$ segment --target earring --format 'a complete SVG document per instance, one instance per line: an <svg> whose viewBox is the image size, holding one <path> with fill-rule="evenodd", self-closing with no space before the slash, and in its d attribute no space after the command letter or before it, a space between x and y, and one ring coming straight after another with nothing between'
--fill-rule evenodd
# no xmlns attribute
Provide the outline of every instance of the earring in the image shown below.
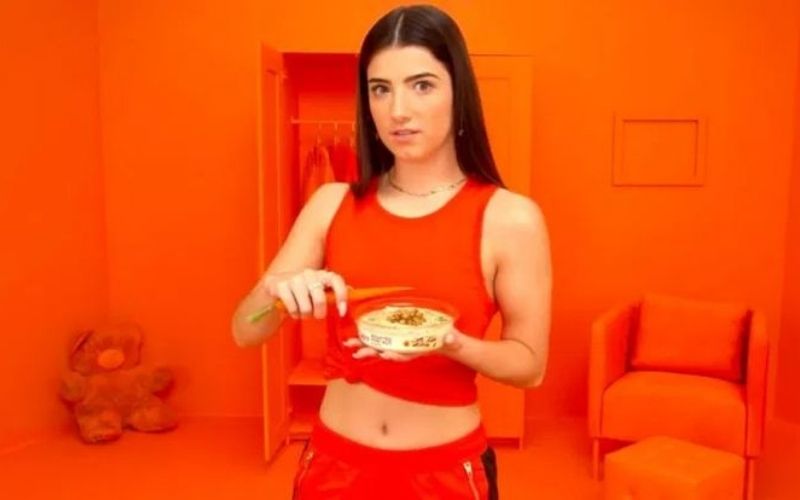
<svg viewBox="0 0 800 500"><path fill-rule="evenodd" d="M458 132L458 136L463 136L463 128L460 128Z"/></svg>

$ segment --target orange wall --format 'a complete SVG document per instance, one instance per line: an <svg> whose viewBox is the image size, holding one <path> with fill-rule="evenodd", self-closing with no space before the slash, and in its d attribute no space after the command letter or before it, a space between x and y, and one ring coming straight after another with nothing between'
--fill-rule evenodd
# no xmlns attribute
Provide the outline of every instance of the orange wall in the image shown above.
<svg viewBox="0 0 800 500"><path fill-rule="evenodd" d="M74 331L97 324L105 315L107 288L104 206L100 154L97 64L96 1L51 0L40 2L4 2L0 4L0 108L4 117L0 122L0 227L3 233L0 248L0 309L3 319L3 347L0 351L0 393L5 403L0 416L0 450L13 443L20 443L65 421L67 413L57 399L58 377L65 364L69 341Z"/></svg>
<svg viewBox="0 0 800 500"><path fill-rule="evenodd" d="M258 43L255 26L260 2L133 1L101 1L99 12L101 87L103 114L103 144L109 223L110 312L114 318L138 320L145 332L144 362L169 364L175 368L178 381L170 402L180 413L198 415L255 415L260 413L260 361L258 349L240 350L232 344L229 323L237 301L254 283L257 268L256 153L256 114Z"/></svg>
<svg viewBox="0 0 800 500"><path fill-rule="evenodd" d="M648 289L721 299L743 300L765 308L774 334L780 315L794 114L787 104L795 91L799 8L794 2L688 2L582 1L482 2L439 2L460 22L473 53L531 53L534 57L534 191L548 218L553 244L555 287L552 359L546 385L530 394L531 415L581 414L584 410L588 323L603 309ZM262 40L281 51L356 51L369 24L396 2L267 2L244 0L218 3L135 1L100 2L101 78L103 141L109 224L110 303L113 315L139 320L149 334L148 359L175 363L180 379L173 403L183 412L194 414L258 414L258 352L237 350L230 341L228 323L234 305L256 277L256 162L255 125L258 42ZM614 188L610 185L612 113L620 111L642 115L701 114L708 119L708 179L704 188Z"/></svg>
<svg viewBox="0 0 800 500"><path fill-rule="evenodd" d="M778 365L778 385L777 408L779 414L796 422L800 422L800 401L797 388L800 381L800 55L798 59L794 108L795 112L794 157L793 172L790 184L789 220L787 226L786 263L784 284L783 313Z"/></svg>
<svg viewBox="0 0 800 500"><path fill-rule="evenodd" d="M776 335L780 317L787 201L792 149L793 113L787 104L793 96L800 4L752 1L732 9L730 2L618 2L575 3L558 12L543 12L535 18L533 52L539 64L536 69L534 151L538 166L533 173L534 191L549 220L552 236L555 279L555 313L553 335L553 360L545 386L531 394L532 412L584 412L588 324L601 310L648 289L695 297L748 302L766 310L771 334ZM703 116L708 120L707 179L702 188L624 188L611 186L612 116L616 111L636 116Z"/></svg>

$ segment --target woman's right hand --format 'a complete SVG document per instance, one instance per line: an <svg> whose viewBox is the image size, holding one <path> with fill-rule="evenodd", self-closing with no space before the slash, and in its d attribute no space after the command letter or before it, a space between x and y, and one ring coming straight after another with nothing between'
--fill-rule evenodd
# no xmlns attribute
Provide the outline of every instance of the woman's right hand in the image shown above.
<svg viewBox="0 0 800 500"><path fill-rule="evenodd" d="M313 317L319 319L325 318L327 314L327 303L325 290L329 288L333 291L338 312L340 316L345 316L347 309L347 287L343 278L332 271L307 269L300 272L295 272L267 274L262 278L260 285L270 297L281 299L288 313L295 319Z"/></svg>

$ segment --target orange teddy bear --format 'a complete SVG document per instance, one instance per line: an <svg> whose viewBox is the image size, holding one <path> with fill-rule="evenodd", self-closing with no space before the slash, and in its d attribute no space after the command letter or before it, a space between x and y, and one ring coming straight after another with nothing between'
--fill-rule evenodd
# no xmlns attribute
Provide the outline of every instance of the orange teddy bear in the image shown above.
<svg viewBox="0 0 800 500"><path fill-rule="evenodd" d="M150 369L139 366L142 335L138 327L130 324L94 330L82 333L73 346L69 361L70 369L62 378L60 395L71 407L77 422L81 438L90 444L115 440L121 436L123 428L152 432L168 430L176 427L177 421L175 414L156 394L163 394L173 383L173 373L164 367Z"/></svg>

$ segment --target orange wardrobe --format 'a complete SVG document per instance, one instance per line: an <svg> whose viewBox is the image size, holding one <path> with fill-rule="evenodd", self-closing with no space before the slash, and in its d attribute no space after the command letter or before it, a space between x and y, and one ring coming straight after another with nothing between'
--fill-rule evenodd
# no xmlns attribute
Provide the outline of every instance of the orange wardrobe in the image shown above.
<svg viewBox="0 0 800 500"><path fill-rule="evenodd" d="M261 58L258 136L259 150L259 253L258 272L262 274L285 238L301 206L309 176L307 172L309 153L321 144L333 145L352 139L357 68L357 54L307 53L284 53L262 45ZM288 321L263 346L262 361L265 456L268 462L283 444L291 440L307 438L325 388L321 367L325 335L325 322L312 320ZM491 145L500 173L511 190L530 195L532 99L531 59L525 56L472 55L471 60L477 76ZM503 385L478 375L479 401L490 440L495 443L523 444L525 390ZM490 326L486 339L498 339L502 328L499 313Z"/></svg>

